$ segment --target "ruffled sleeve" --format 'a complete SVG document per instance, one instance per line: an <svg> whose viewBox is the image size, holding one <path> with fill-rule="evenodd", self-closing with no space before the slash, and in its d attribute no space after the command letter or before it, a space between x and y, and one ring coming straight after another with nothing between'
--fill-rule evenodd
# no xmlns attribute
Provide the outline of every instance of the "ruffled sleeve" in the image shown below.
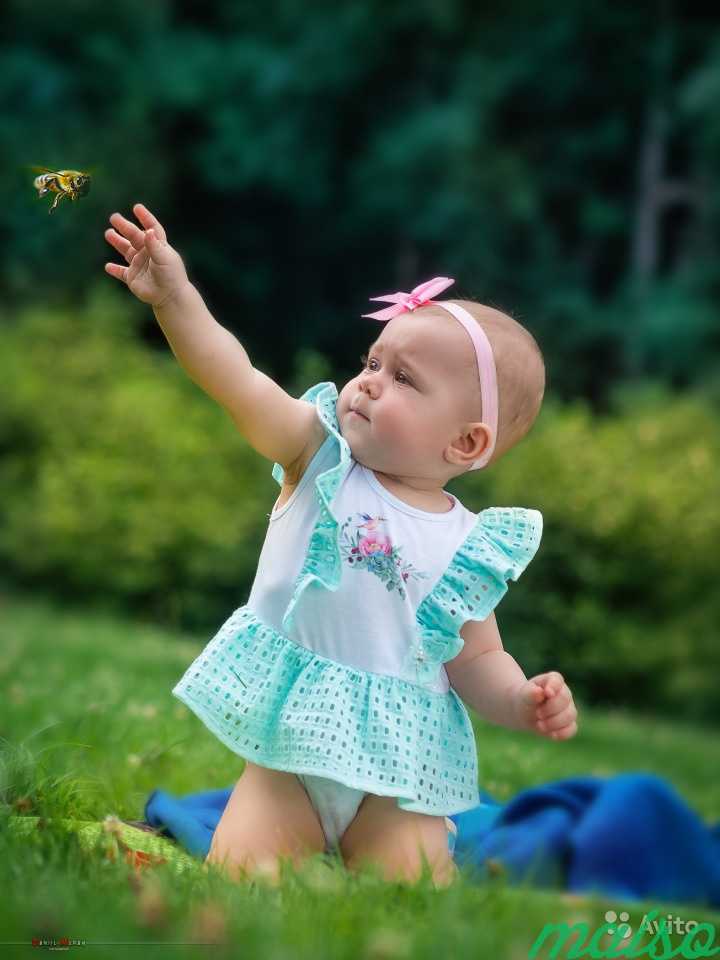
<svg viewBox="0 0 720 960"><path fill-rule="evenodd" d="M326 441L331 435L335 438L339 447L345 446L345 459L349 459L350 453L346 442L341 435L336 410L338 394L335 384L331 382L320 382L307 390L299 399L315 406L317 414L326 431ZM274 463L272 470L272 476L281 487L284 482L285 470L279 463Z"/></svg>
<svg viewBox="0 0 720 960"><path fill-rule="evenodd" d="M314 583L330 591L337 591L341 580L342 569L337 534L339 524L333 510L333 502L338 489L352 464L350 447L341 432L336 409L338 393L335 383L322 382L312 387L299 398L315 405L317 414L327 433L326 442L331 439L337 453L331 458L333 464L313 479L319 514L310 538L304 561L293 586L293 591L282 620L283 630L287 632L291 629L295 616L295 609L305 590ZM282 467L276 463L273 468L272 476L281 484L284 473Z"/></svg>
<svg viewBox="0 0 720 960"><path fill-rule="evenodd" d="M450 569L457 586L465 595L466 620L485 620L508 590L507 580L517 581L537 552L542 535L543 523L542 515L538 510L520 507L504 508L493 507L483 510L478 516L478 523L455 556Z"/></svg>
<svg viewBox="0 0 720 960"><path fill-rule="evenodd" d="M517 581L537 551L542 534L543 520L539 510L521 507L491 507L480 512L476 523L456 552L443 576L419 606L416 616L422 657L419 679L432 677L438 666L456 656L465 644L459 631L467 620L485 620L508 590L507 580Z"/></svg>

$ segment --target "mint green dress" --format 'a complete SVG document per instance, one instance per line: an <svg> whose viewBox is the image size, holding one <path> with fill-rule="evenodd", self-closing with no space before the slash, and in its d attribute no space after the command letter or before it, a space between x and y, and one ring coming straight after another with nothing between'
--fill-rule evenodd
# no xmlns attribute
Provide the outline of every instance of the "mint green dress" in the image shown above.
<svg viewBox="0 0 720 960"><path fill-rule="evenodd" d="M543 520L538 510L521 507L490 507L475 515L457 502L447 516L418 511L389 494L352 455L336 417L337 389L330 381L311 387L301 399L314 405L327 434L291 499L271 519L250 600L232 613L172 690L231 751L251 762L274 769L327 778L368 793L395 797L401 809L446 817L479 805L477 747L467 709L450 685L443 665L459 653L464 643L459 631L467 621L486 619L538 550ZM271 475L282 484L283 469L276 463Z"/></svg>

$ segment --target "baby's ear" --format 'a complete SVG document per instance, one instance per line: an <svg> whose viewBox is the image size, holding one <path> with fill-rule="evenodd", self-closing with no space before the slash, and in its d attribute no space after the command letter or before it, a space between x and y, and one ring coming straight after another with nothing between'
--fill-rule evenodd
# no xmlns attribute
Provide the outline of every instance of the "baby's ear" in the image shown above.
<svg viewBox="0 0 720 960"><path fill-rule="evenodd" d="M481 456L491 441L491 432L487 425L481 422L472 422L466 424L458 435L452 440L445 453L449 462L465 466L469 465Z"/></svg>

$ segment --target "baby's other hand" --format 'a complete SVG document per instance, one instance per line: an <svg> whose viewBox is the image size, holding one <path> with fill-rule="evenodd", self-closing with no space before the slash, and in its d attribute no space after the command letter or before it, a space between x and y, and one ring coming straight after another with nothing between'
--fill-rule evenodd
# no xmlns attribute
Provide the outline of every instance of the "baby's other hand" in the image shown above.
<svg viewBox="0 0 720 960"><path fill-rule="evenodd" d="M577 712L571 692L560 673L552 671L535 676L525 681L514 691L515 701L515 712L520 717L523 727L555 740L569 739L577 733Z"/></svg>

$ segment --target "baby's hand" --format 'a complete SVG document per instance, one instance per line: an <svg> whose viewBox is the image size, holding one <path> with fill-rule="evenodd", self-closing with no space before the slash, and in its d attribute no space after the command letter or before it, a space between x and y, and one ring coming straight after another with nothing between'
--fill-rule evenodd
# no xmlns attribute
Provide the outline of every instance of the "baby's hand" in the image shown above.
<svg viewBox="0 0 720 960"><path fill-rule="evenodd" d="M571 692L560 673L553 671L526 680L514 690L515 704L515 713L521 720L523 727L556 740L568 739L576 734L578 728L576 722L577 712Z"/></svg>
<svg viewBox="0 0 720 960"><path fill-rule="evenodd" d="M138 203L132 209L145 230L141 229L118 213L111 214L110 221L116 229L108 229L105 233L106 240L125 257L129 265L125 267L112 263L105 264L106 272L125 283L138 299L155 307L160 306L178 293L189 282L182 259L178 253L167 243L165 231L161 224L143 205Z"/></svg>

